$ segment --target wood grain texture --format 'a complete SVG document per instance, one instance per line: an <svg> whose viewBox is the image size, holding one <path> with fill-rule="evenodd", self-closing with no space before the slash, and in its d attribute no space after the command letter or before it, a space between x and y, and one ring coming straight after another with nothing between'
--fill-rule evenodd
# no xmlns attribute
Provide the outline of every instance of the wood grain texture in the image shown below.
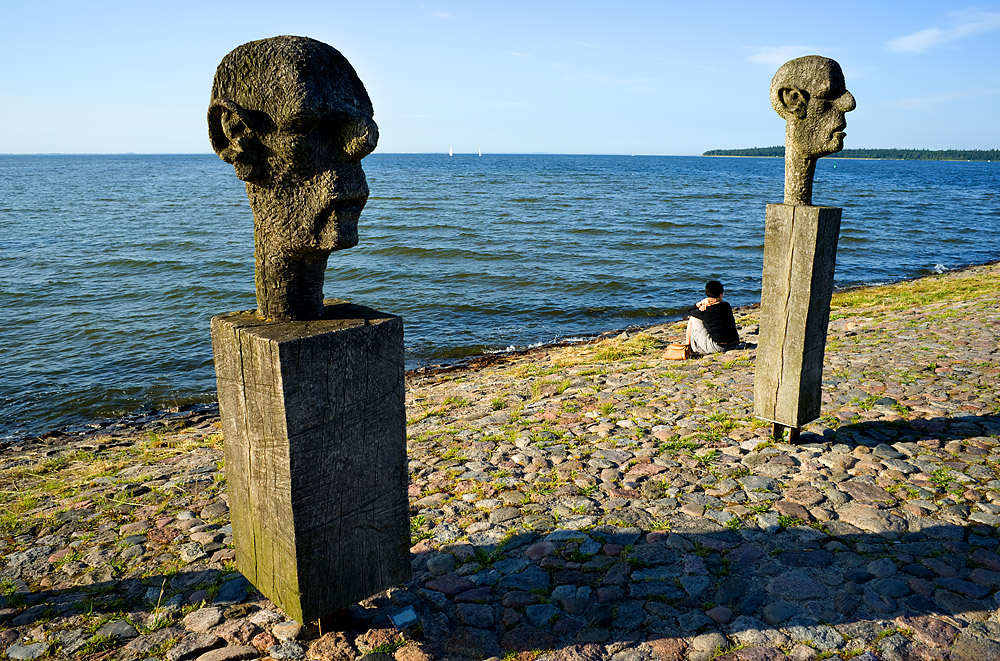
<svg viewBox="0 0 1000 661"><path fill-rule="evenodd" d="M225 445L226 469L238 570L292 618L306 623L410 579L402 319L359 306L339 304L327 306L322 319L308 322L263 322L250 311L212 318L212 334Z"/></svg>
<svg viewBox="0 0 1000 661"><path fill-rule="evenodd" d="M841 208L777 204L767 205L759 340L757 352L754 394L754 413L758 418L797 428L819 417L821 406L821 381L841 215Z"/></svg>

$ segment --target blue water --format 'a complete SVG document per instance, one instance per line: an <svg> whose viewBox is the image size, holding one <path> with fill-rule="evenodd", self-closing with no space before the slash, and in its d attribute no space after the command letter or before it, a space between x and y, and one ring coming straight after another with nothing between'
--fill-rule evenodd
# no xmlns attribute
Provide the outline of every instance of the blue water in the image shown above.
<svg viewBox="0 0 1000 661"><path fill-rule="evenodd" d="M700 293L705 279L722 279L734 305L759 301L765 202L781 202L783 162L778 159L529 155L372 155L364 161L372 196L361 218L361 245L330 256L325 293L404 316L408 368L490 351L676 318ZM208 320L213 314L254 307L252 218L241 183L214 155L123 156L0 156L0 352L0 438L20 436L145 408L215 399ZM895 280L1000 258L1000 165L995 163L820 160L813 203L844 207L837 271L837 286Z"/></svg>

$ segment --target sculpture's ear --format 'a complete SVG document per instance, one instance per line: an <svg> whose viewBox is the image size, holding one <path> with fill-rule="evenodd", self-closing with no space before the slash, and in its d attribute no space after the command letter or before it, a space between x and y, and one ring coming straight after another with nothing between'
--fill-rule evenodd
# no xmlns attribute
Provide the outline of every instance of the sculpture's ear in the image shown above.
<svg viewBox="0 0 1000 661"><path fill-rule="evenodd" d="M256 162L259 151L253 147L258 138L249 121L249 112L238 104L226 99L216 99L211 102L208 111L208 119L209 139L216 154L224 161L234 166L237 176L242 180L248 180L261 164Z"/></svg>
<svg viewBox="0 0 1000 661"><path fill-rule="evenodd" d="M779 113L787 119L794 117L800 119L806 118L809 97L808 92L799 88L780 88L778 92Z"/></svg>

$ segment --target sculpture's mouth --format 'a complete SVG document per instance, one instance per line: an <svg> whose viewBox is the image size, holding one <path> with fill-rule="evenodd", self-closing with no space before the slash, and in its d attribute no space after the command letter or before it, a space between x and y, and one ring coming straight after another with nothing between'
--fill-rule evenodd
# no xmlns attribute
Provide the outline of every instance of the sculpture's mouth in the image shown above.
<svg viewBox="0 0 1000 661"><path fill-rule="evenodd" d="M324 215L330 216L353 215L359 215L367 202L368 195L362 197L342 198L331 201L324 210Z"/></svg>

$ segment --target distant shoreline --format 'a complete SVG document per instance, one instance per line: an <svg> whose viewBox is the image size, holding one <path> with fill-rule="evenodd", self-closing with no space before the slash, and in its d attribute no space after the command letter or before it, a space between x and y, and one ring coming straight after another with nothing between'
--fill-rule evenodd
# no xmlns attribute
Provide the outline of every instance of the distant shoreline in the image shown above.
<svg viewBox="0 0 1000 661"><path fill-rule="evenodd" d="M851 160L874 161L894 161L917 162L921 161L928 162L993 162L989 159L984 160L980 159L912 159L880 157L856 157L831 155L822 158L825 160ZM777 159L783 159L783 156L765 156L735 155L703 154L702 157L711 158L754 158Z"/></svg>
<svg viewBox="0 0 1000 661"><path fill-rule="evenodd" d="M555 156L578 156L624 158L687 158L710 157L743 158L783 158L783 154L712 153L728 151L741 152L749 150L710 150L699 154L626 154L576 153L568 154L544 152L521 153L507 152L496 152L484 153L483 157L492 156L496 157ZM61 157L97 157L102 158L139 157L215 157L212 152L176 153L133 152L111 153L70 153L54 152L32 153L14 153L2 152L0 157L12 158ZM979 157L973 158L956 157L952 158L912 158L885 156L842 156L838 154L825 157L846 160L939 161L957 161L1000 162L1000 150L996 150L997 156L990 158ZM371 156L426 156L430 157L447 156L447 152L376 152ZM454 157L476 156L476 152L455 152ZM849 152L853 150L843 150Z"/></svg>
<svg viewBox="0 0 1000 661"><path fill-rule="evenodd" d="M974 149L970 150L956 149L936 150L887 148L883 149L867 148L845 149L826 158L862 160L930 161L978 161L985 162L1000 161L1000 149ZM714 149L703 152L702 156L784 158L784 146L771 146L734 149Z"/></svg>

